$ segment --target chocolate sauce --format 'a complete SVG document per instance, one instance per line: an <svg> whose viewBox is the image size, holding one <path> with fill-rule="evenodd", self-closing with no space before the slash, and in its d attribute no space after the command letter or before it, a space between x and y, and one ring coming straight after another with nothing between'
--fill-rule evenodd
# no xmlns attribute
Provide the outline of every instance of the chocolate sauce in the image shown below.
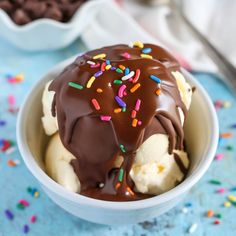
<svg viewBox="0 0 236 236"><path fill-rule="evenodd" d="M180 70L178 62L166 51L161 47L149 44L144 44L144 48L151 48L147 54L149 58L141 56L143 48L137 47L130 47L126 45L116 45L88 52L79 57L60 74L50 85L49 90L55 91L54 101L52 107L52 115L57 114L60 138L63 144L76 158L71 163L81 183L81 194L94 198L115 201L125 201L142 199L148 196L134 192L134 184L131 179L129 173L135 157L136 151L144 141L154 134L167 134L169 138L169 154L175 149L183 150L183 141L184 135L178 110L178 106L182 109L186 118L186 108L181 99L175 79L171 72ZM119 168L114 168L114 163L119 154L125 159ZM132 78L122 82L121 78L134 70ZM136 114L135 118L130 117L138 101L142 101L138 110L136 106ZM96 77L91 86L87 88L88 82L95 73ZM118 94L122 84L126 86L125 92ZM150 76L155 75L162 82L153 81ZM139 88L132 92L132 88L139 83ZM140 70L139 80L133 81ZM123 103L116 102L119 94ZM81 86L76 88L68 84L72 83ZM100 54L106 54L102 56L93 57ZM97 105L93 103L95 98Z"/></svg>

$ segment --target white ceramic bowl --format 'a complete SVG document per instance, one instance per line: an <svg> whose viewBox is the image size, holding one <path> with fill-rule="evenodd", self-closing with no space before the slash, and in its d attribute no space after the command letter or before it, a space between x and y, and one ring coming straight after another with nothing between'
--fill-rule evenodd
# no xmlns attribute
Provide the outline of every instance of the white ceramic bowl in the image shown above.
<svg viewBox="0 0 236 236"><path fill-rule="evenodd" d="M39 19L32 22L28 24L21 26L15 24L11 19L4 11L0 9L0 36L6 39L18 48L29 51L52 50L66 47L76 39L81 33L84 29L94 18L96 14L103 5L107 0L90 0L79 8L72 18L68 23L64 23L58 22L54 20L48 19Z"/></svg>
<svg viewBox="0 0 236 236"><path fill-rule="evenodd" d="M46 82L56 77L66 65L70 64L75 58L70 58L52 69L40 80L35 84L29 93L20 109L17 125L17 139L20 152L28 168L40 183L47 194L54 202L67 211L74 215L89 221L105 224L124 224L140 222L159 215L167 211L178 203L193 185L201 178L208 168L212 161L217 147L218 137L218 123L215 110L209 97L201 85L196 81L194 77L187 72L182 70L187 80L191 85L197 87L193 95L192 102L188 118L185 127L185 135L187 147L191 161L191 167L187 178L180 184L171 190L163 194L148 199L130 202L114 202L98 200L86 197L69 191L54 181L44 172L43 155L48 139L45 135L41 123L42 110L41 99L42 93Z"/></svg>

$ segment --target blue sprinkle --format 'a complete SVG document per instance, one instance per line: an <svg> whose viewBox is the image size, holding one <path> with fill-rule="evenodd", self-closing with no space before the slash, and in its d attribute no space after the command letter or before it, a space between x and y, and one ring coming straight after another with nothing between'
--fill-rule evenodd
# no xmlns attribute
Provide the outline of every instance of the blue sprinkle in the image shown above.
<svg viewBox="0 0 236 236"><path fill-rule="evenodd" d="M7 210L9 209L5 210L5 214L6 216L9 220L13 220L14 218L14 217L13 213L9 210Z"/></svg>
<svg viewBox="0 0 236 236"><path fill-rule="evenodd" d="M102 75L104 73L101 71L99 71L95 73L94 76L94 77L98 77Z"/></svg>
<svg viewBox="0 0 236 236"><path fill-rule="evenodd" d="M185 207L192 207L192 203L191 202L187 202L185 205Z"/></svg>
<svg viewBox="0 0 236 236"><path fill-rule="evenodd" d="M230 127L232 128L236 128L236 124L234 124Z"/></svg>
<svg viewBox="0 0 236 236"><path fill-rule="evenodd" d="M115 99L120 106L122 107L126 107L126 103L120 98L121 97L115 96Z"/></svg>
<svg viewBox="0 0 236 236"><path fill-rule="evenodd" d="M26 223L23 227L23 233L27 234L29 231L29 227Z"/></svg>
<svg viewBox="0 0 236 236"><path fill-rule="evenodd" d="M128 75L130 71L128 67L126 67L125 71L125 75Z"/></svg>
<svg viewBox="0 0 236 236"><path fill-rule="evenodd" d="M234 187L229 190L231 191L236 191L236 187Z"/></svg>
<svg viewBox="0 0 236 236"><path fill-rule="evenodd" d="M142 51L142 53L146 54L152 52L152 49L150 48L144 48Z"/></svg>
<svg viewBox="0 0 236 236"><path fill-rule="evenodd" d="M154 81L159 84L161 83L161 79L154 75L150 75L150 78Z"/></svg>
<svg viewBox="0 0 236 236"><path fill-rule="evenodd" d="M6 121L4 120L0 120L0 126L5 126L6 125Z"/></svg>
<svg viewBox="0 0 236 236"><path fill-rule="evenodd" d="M110 60L106 60L106 64L109 65L110 65Z"/></svg>

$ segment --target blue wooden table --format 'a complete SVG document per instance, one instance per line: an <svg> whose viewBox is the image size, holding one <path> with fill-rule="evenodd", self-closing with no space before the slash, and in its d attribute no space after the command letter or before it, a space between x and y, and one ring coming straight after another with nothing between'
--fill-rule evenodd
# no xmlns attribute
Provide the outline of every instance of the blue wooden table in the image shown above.
<svg viewBox="0 0 236 236"><path fill-rule="evenodd" d="M231 138L222 138L217 152L224 154L222 160L214 161L205 176L196 185L187 196L183 202L167 213L162 216L147 222L134 225L130 225L117 227L105 226L89 223L72 216L58 207L43 193L34 177L29 173L20 156L18 150L9 154L0 151L0 236L11 236L24 235L22 228L26 223L29 227L28 235L47 236L76 236L74 235L87 236L111 236L124 235L129 236L138 235L146 236L151 235L172 236L189 235L188 228L195 222L198 226L193 235L220 236L231 236L236 235L236 206L232 206L227 208L223 206L229 194L236 194L236 192L227 190L236 186L235 169L236 164L235 135ZM60 61L85 50L83 44L79 41L76 42L67 49L51 52L30 53L21 51L13 47L6 42L0 39L0 146L3 138L16 142L15 131L15 126L17 115L8 111L9 106L8 101L9 94L14 96L15 100L14 109L20 105L25 94L30 88L47 70ZM219 119L221 132L231 132L236 134L236 130L231 128L232 124L236 123L236 108L235 97L231 95L225 86L213 75L202 73L197 73L196 76L209 93L213 100L226 101L225 107L218 110ZM25 79L22 83L10 84L6 77L7 74L15 75L23 72ZM222 217L218 226L213 223L217 218L215 217L209 218L205 217L205 214L208 209L212 209L217 213L221 213ZM27 187L36 187L41 194L37 199L27 192ZM20 199L26 199L31 205L23 209L18 209L16 205ZM8 208L14 215L14 219L10 220L6 217L4 211ZM209 184L210 179L215 179L222 182L221 186ZM9 166L9 160L20 161L17 166L13 167ZM37 215L37 220L33 225L29 220L32 215ZM225 188L226 192L221 194L214 192L220 187ZM16 143L12 143L13 147L16 147Z"/></svg>

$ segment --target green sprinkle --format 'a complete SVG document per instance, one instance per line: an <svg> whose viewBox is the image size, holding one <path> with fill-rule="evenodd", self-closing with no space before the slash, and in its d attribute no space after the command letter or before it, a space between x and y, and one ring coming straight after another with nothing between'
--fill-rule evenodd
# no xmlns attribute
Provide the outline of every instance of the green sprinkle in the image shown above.
<svg viewBox="0 0 236 236"><path fill-rule="evenodd" d="M18 209L24 209L26 207L20 203L18 203L17 206Z"/></svg>
<svg viewBox="0 0 236 236"><path fill-rule="evenodd" d="M222 214L221 213L217 213L213 215L217 218L222 218Z"/></svg>
<svg viewBox="0 0 236 236"><path fill-rule="evenodd" d="M119 173L118 179L120 183L121 181L122 183L124 174L124 169L122 168L120 168Z"/></svg>
<svg viewBox="0 0 236 236"><path fill-rule="evenodd" d="M123 71L119 68L117 68L116 71L118 73L123 73Z"/></svg>
<svg viewBox="0 0 236 236"><path fill-rule="evenodd" d="M120 144L120 148L123 153L127 152L126 151L125 148L123 144Z"/></svg>
<svg viewBox="0 0 236 236"><path fill-rule="evenodd" d="M217 180L210 180L209 183L216 185L221 185L221 182Z"/></svg>
<svg viewBox="0 0 236 236"><path fill-rule="evenodd" d="M227 145L226 148L227 150L232 151L233 150L233 146L229 145Z"/></svg>
<svg viewBox="0 0 236 236"><path fill-rule="evenodd" d="M31 193L32 192L32 188L30 187L28 187L27 190L27 192Z"/></svg>
<svg viewBox="0 0 236 236"><path fill-rule="evenodd" d="M81 90L83 89L83 86L79 84L73 82L69 82L68 85L74 88Z"/></svg>
<svg viewBox="0 0 236 236"><path fill-rule="evenodd" d="M122 112L126 112L126 107L123 107L122 110Z"/></svg>
<svg viewBox="0 0 236 236"><path fill-rule="evenodd" d="M122 81L120 80L114 80L113 83L116 84L122 84Z"/></svg>

